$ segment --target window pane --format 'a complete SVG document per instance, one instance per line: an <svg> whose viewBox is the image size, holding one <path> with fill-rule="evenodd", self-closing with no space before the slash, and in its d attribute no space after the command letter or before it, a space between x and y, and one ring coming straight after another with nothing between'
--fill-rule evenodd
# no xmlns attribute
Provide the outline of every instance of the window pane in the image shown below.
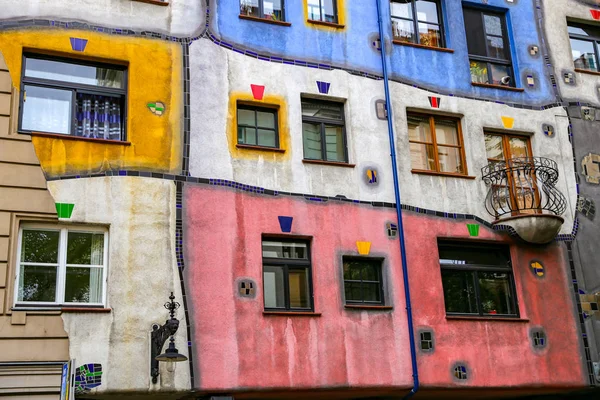
<svg viewBox="0 0 600 400"><path fill-rule="evenodd" d="M276 147L276 135L275 131L271 130L266 130L260 129L256 132L258 132L258 146Z"/></svg>
<svg viewBox="0 0 600 400"><path fill-rule="evenodd" d="M390 3L391 9L391 15L394 17L399 17L411 19L413 18L412 3L410 2L407 3L405 0L401 0L399 1L395 1Z"/></svg>
<svg viewBox="0 0 600 400"><path fill-rule="evenodd" d="M263 0L263 6L264 18L273 20L282 21L283 17L282 0Z"/></svg>
<svg viewBox="0 0 600 400"><path fill-rule="evenodd" d="M103 268L85 268L68 267L66 270L65 297L65 302L84 303L102 303Z"/></svg>
<svg viewBox="0 0 600 400"><path fill-rule="evenodd" d="M363 295L363 300L366 302L381 302L380 284L376 283L362 283Z"/></svg>
<svg viewBox="0 0 600 400"><path fill-rule="evenodd" d="M238 119L238 125L243 125L254 126L256 125L255 112L254 110L242 109L238 109L237 115Z"/></svg>
<svg viewBox="0 0 600 400"><path fill-rule="evenodd" d="M344 282L345 298L347 302L363 302L361 287L361 282Z"/></svg>
<svg viewBox="0 0 600 400"><path fill-rule="evenodd" d="M435 119L436 140L438 144L459 145L458 134L457 121L455 120L444 119L437 117Z"/></svg>
<svg viewBox="0 0 600 400"><path fill-rule="evenodd" d="M243 15L258 17L262 17L262 15L260 15L259 4L259 0L241 0L240 5L240 14Z"/></svg>
<svg viewBox="0 0 600 400"><path fill-rule="evenodd" d="M257 111L257 126L260 127L264 128L275 129L275 115L273 112L269 112Z"/></svg>
<svg viewBox="0 0 600 400"><path fill-rule="evenodd" d="M25 92L24 95L22 117L22 126L23 130L63 134L70 134L72 106L72 91L25 85L24 88Z"/></svg>
<svg viewBox="0 0 600 400"><path fill-rule="evenodd" d="M491 15L484 15L485 33L490 35L503 36L502 27L502 21L499 16Z"/></svg>
<svg viewBox="0 0 600 400"><path fill-rule="evenodd" d="M75 135L82 137L99 138L117 140L122 140L121 101L121 99L117 97L93 95L78 93L76 99L76 116L77 122Z"/></svg>
<svg viewBox="0 0 600 400"><path fill-rule="evenodd" d="M308 274L308 269L299 269L297 270L290 270L289 273L290 308L310 308L310 302Z"/></svg>
<svg viewBox="0 0 600 400"><path fill-rule="evenodd" d="M25 266L21 265L20 270L18 297L18 301L45 302L52 302L56 301L56 291L57 268L46 266Z"/></svg>
<svg viewBox="0 0 600 400"><path fill-rule="evenodd" d="M509 268L509 264L510 260L507 248L495 246L491 247L483 246L477 248L461 246L455 246L444 244L439 244L439 250L440 264L445 265L469 265L492 266Z"/></svg>
<svg viewBox="0 0 600 400"><path fill-rule="evenodd" d="M485 134L485 141L487 158L490 159L500 160L504 160L504 156L503 143L502 136Z"/></svg>
<svg viewBox="0 0 600 400"><path fill-rule="evenodd" d="M575 39L570 39L573 59L575 68L597 71L598 67L596 63L595 52L593 42Z"/></svg>
<svg viewBox="0 0 600 400"><path fill-rule="evenodd" d="M124 71L114 69L83 65L57 61L31 58L26 58L25 77L37 78L98 86L114 88L124 88Z"/></svg>
<svg viewBox="0 0 600 400"><path fill-rule="evenodd" d="M103 265L104 247L104 233L88 233L68 231L67 258L67 264L92 265Z"/></svg>
<svg viewBox="0 0 600 400"><path fill-rule="evenodd" d="M580 35L589 36L593 37L600 38L600 29L598 26L588 25L579 25L575 26L573 25L569 25L568 28L568 32Z"/></svg>
<svg viewBox="0 0 600 400"><path fill-rule="evenodd" d="M488 52L488 56L492 58L503 59L508 59L507 55L505 51L505 44L503 38L501 37L487 35L486 38Z"/></svg>
<svg viewBox="0 0 600 400"><path fill-rule="evenodd" d="M489 83L487 63L483 62L476 61L470 60L470 69L471 79L473 83Z"/></svg>
<svg viewBox="0 0 600 400"><path fill-rule="evenodd" d="M411 164L413 169L427 170L436 170L435 164L434 151L433 145L429 145L414 143L410 143L411 160Z"/></svg>
<svg viewBox="0 0 600 400"><path fill-rule="evenodd" d="M256 145L256 129L252 128L242 127L238 127L238 143L241 144Z"/></svg>
<svg viewBox="0 0 600 400"><path fill-rule="evenodd" d="M329 126L325 125L326 151L327 161L337 161L342 162L346 161L345 158L344 144L343 133L343 128L339 126Z"/></svg>
<svg viewBox="0 0 600 400"><path fill-rule="evenodd" d="M413 22L411 21L400 19L392 19L392 30L394 39L406 42L416 42L416 35L415 35Z"/></svg>
<svg viewBox="0 0 600 400"><path fill-rule="evenodd" d="M502 78L507 76L512 77L510 66L494 64L489 64L491 65L492 79L492 83L498 85L503 85ZM513 83L512 78L507 86L514 86L514 82Z"/></svg>
<svg viewBox="0 0 600 400"><path fill-rule="evenodd" d="M462 313L471 313L478 314L475 292L474 283L474 273L467 271L442 270L442 279L444 294L445 307L447 312Z"/></svg>
<svg viewBox="0 0 600 400"><path fill-rule="evenodd" d="M321 124L303 123L303 137L304 159L315 159L319 160L322 159L321 146Z"/></svg>
<svg viewBox="0 0 600 400"><path fill-rule="evenodd" d="M485 36L482 17L481 16L481 12L473 9L465 8L463 10L465 30L469 54L475 55L486 56L486 49Z"/></svg>
<svg viewBox="0 0 600 400"><path fill-rule="evenodd" d="M441 37L440 26L436 25L422 23L418 23L419 32L419 36L420 44L427 46L437 47L441 47Z"/></svg>
<svg viewBox="0 0 600 400"><path fill-rule="evenodd" d="M377 260L344 259L343 263L344 273L344 280L354 280L379 281L379 271L381 268L381 261Z"/></svg>
<svg viewBox="0 0 600 400"><path fill-rule="evenodd" d="M515 158L528 157L528 143L527 139L523 139L513 137L509 139L509 145L511 158Z"/></svg>
<svg viewBox="0 0 600 400"><path fill-rule="evenodd" d="M262 246L263 257L270 258L280 258L303 259L308 259L308 248L307 243L297 242L264 241L263 240Z"/></svg>
<svg viewBox="0 0 600 400"><path fill-rule="evenodd" d="M414 141L419 141L423 142L432 143L432 139L429 121L430 118L416 115L408 115L408 130L409 140Z"/></svg>
<svg viewBox="0 0 600 400"><path fill-rule="evenodd" d="M339 120L343 120L343 103L325 102L313 100L303 99L302 102L302 115L311 117L327 119Z"/></svg>
<svg viewBox="0 0 600 400"><path fill-rule="evenodd" d="M335 23L337 22L337 16L335 12L335 1L337 0L321 0L322 2L323 8L322 13L326 22L330 22Z"/></svg>
<svg viewBox="0 0 600 400"><path fill-rule="evenodd" d="M321 10L319 2L319 0L308 0L308 19L313 20L321 20Z"/></svg>
<svg viewBox="0 0 600 400"><path fill-rule="evenodd" d="M39 230L23 230L22 236L21 253L20 261L24 262L47 263L58 263L58 248L60 233L59 231Z"/></svg>
<svg viewBox="0 0 600 400"><path fill-rule="evenodd" d="M460 148L449 147L443 146L438 146L438 157L440 165L440 172L461 173L465 173L464 168L461 157Z"/></svg>
<svg viewBox="0 0 600 400"><path fill-rule="evenodd" d="M433 23L437 24L439 23L438 18L437 7L436 2L427 0L416 0L417 17L418 21Z"/></svg>
<svg viewBox="0 0 600 400"><path fill-rule="evenodd" d="M513 308L513 300L511 296L509 277L508 273L479 272L478 275L479 285L479 289L482 307L484 314L514 314L517 312Z"/></svg>
<svg viewBox="0 0 600 400"><path fill-rule="evenodd" d="M265 308L285 308L285 289L283 268L274 266L264 266L263 271L263 280L264 302Z"/></svg>

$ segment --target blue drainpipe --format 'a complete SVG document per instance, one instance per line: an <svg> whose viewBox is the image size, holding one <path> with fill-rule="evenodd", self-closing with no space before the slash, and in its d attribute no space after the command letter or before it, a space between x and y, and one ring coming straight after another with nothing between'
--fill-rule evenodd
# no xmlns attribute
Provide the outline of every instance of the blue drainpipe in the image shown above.
<svg viewBox="0 0 600 400"><path fill-rule="evenodd" d="M389 140L391 152L392 171L394 187L396 210L398 222L398 228L402 266L407 318L413 376L413 388L403 399L407 399L413 396L419 390L419 384L413 323L411 302L405 246L405 239L404 235L400 194L396 157L392 110L389 91L389 85L387 67L387 61L385 49L385 39L384 35L380 0L375 0L377 4L377 8L380 42L381 40L381 56L382 62L385 93L385 100L387 116Z"/></svg>

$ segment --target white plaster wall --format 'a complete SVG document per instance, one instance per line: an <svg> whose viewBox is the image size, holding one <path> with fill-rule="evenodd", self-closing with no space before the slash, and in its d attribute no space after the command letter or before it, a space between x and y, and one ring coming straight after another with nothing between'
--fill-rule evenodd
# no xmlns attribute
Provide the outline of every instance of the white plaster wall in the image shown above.
<svg viewBox="0 0 600 400"><path fill-rule="evenodd" d="M576 101L598 104L600 97L597 87L600 83L600 76L576 72L573 62L567 24L567 18L600 27L600 23L592 18L590 9L596 9L591 5L579 0L547 0L542 2L544 7L544 28L546 39L561 95L566 100ZM576 84L566 84L563 77L563 71L574 72ZM592 4L591 0L586 1Z"/></svg>
<svg viewBox="0 0 600 400"><path fill-rule="evenodd" d="M109 228L109 251L106 307L111 308L111 313L63 313L64 327L69 336L70 357L76 359L76 367L86 363L101 363L103 368L102 383L95 391L153 391L158 390L175 391L188 390L190 386L189 362L177 363L175 373L168 372L162 364L159 384L152 385L149 371L150 351L150 332L153 323L163 324L168 317L168 312L163 306L173 290L177 301L183 304L175 253L175 186L173 182L149 178L127 177L102 177L48 182L48 187L56 202L75 203L72 218L64 223L84 224L100 224ZM178 351L187 356L186 323L182 305L177 314L180 325L175 337Z"/></svg>
<svg viewBox="0 0 600 400"><path fill-rule="evenodd" d="M162 6L128 0L0 0L1 19L57 19L63 21L80 21L107 27L137 30L146 30L180 36L191 36L197 34L205 25L205 0L169 0L169 6Z"/></svg>

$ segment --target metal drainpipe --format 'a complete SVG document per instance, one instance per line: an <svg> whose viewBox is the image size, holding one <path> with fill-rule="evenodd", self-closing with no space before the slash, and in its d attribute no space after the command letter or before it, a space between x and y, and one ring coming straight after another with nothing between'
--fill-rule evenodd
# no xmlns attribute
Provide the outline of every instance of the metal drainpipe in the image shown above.
<svg viewBox="0 0 600 400"><path fill-rule="evenodd" d="M383 33L383 26L380 0L375 0L377 4L377 10L379 31L381 46L381 54L383 73L388 129L394 188L396 211L398 222L398 229L402 267L405 297L409 338L413 376L413 388L403 399L407 399L413 396L419 390L418 368L417 364L411 302L405 246L405 238L404 236L398 172L396 158L392 111L389 90L389 85L387 69L387 61L385 49L385 39Z"/></svg>

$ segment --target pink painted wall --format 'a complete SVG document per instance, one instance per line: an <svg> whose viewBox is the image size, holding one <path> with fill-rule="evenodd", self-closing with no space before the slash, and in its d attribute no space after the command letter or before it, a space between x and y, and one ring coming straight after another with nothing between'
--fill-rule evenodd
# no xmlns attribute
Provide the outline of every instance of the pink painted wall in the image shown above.
<svg viewBox="0 0 600 400"><path fill-rule="evenodd" d="M384 387L408 388L412 386L411 368L398 240L388 240L384 223L395 219L395 210L348 203L317 203L298 198L254 195L219 187L185 185L184 193L187 295L193 332L196 389L203 391L223 391L289 388ZM467 386L524 386L546 384L557 386L582 386L584 379L563 253L559 245L538 248L510 246L521 317L526 322L476 321L446 321L436 237L469 237L465 222L405 213L405 224L415 327L428 327L434 329L436 348L432 354L419 353L420 378L424 387ZM322 316L263 316L261 234L281 234L278 215L293 216L292 235L312 236L311 250L315 312ZM344 309L341 255L357 255L356 244L358 240L372 242L370 255L385 257L386 304L395 307L392 311L359 311ZM550 345L541 352L533 352L528 332L531 326L544 326ZM248 277L258 284L254 300L238 296L236 280ZM471 378L466 383L453 381L451 369L455 361L467 362ZM529 258L542 259L546 268L546 277L538 280L528 269ZM481 227L480 239L503 240L507 237Z"/></svg>

